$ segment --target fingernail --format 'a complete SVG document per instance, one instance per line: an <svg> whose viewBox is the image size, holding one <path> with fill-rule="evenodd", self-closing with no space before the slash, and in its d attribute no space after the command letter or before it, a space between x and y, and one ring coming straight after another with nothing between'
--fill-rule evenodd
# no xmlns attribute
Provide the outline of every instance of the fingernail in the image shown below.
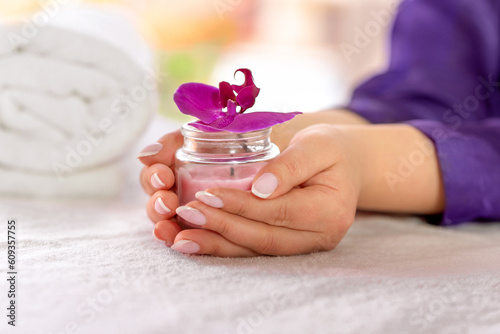
<svg viewBox="0 0 500 334"><path fill-rule="evenodd" d="M163 182L162 182L157 173L154 173L151 177L151 183L155 188L160 189L166 186L165 185Z"/></svg>
<svg viewBox="0 0 500 334"><path fill-rule="evenodd" d="M165 240L160 239L156 234L157 227L156 229L156 226L154 230L153 228L153 233L152 233L154 237L156 240L157 241L162 244L168 246L166 247L170 247L174 244L171 242L169 242Z"/></svg>
<svg viewBox="0 0 500 334"><path fill-rule="evenodd" d="M176 209L176 212L179 216L187 221L192 224L201 226L206 224L206 218L199 210L186 206L181 206Z"/></svg>
<svg viewBox="0 0 500 334"><path fill-rule="evenodd" d="M160 238L157 237L155 232L156 230L157 229L153 229L153 233L152 231L153 236L157 242L162 243L160 244L165 244L165 241L160 239Z"/></svg>
<svg viewBox="0 0 500 334"><path fill-rule="evenodd" d="M170 213L171 211L164 203L161 198L162 197L158 197L155 202L155 204L154 206L156 211L161 214L164 215Z"/></svg>
<svg viewBox="0 0 500 334"><path fill-rule="evenodd" d="M137 156L137 158L139 158L151 156L155 155L159 152L160 152L163 147L161 143L156 142L156 143L151 144L142 149L140 153Z"/></svg>
<svg viewBox="0 0 500 334"><path fill-rule="evenodd" d="M270 173L265 173L259 177L252 187L252 193L257 196L261 198L266 198L270 196L274 192L278 186L278 180L274 174Z"/></svg>
<svg viewBox="0 0 500 334"><path fill-rule="evenodd" d="M179 252L187 254L191 254L196 253L200 250L200 246L196 243L192 241L188 240L181 240L174 243L171 247L171 248Z"/></svg>
<svg viewBox="0 0 500 334"><path fill-rule="evenodd" d="M205 191L200 191L195 194L196 198L207 205L216 208L222 208L223 206L223 202L221 198L217 197L217 196Z"/></svg>

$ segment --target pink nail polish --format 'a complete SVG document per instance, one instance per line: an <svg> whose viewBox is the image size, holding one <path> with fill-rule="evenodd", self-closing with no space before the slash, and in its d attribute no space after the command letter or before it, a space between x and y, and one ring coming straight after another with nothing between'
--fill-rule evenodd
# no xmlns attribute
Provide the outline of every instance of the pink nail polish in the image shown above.
<svg viewBox="0 0 500 334"><path fill-rule="evenodd" d="M151 177L150 181L153 186L154 187L158 189L165 187L165 184L162 182L157 173L154 173Z"/></svg>
<svg viewBox="0 0 500 334"><path fill-rule="evenodd" d="M224 204L223 203L222 199L218 197L217 196L205 191L200 191L195 194L196 199L197 199L202 202L209 206L216 208L222 208Z"/></svg>
<svg viewBox="0 0 500 334"><path fill-rule="evenodd" d="M196 243L192 241L188 240L181 240L174 243L171 247L171 248L179 252L187 254L191 254L196 253L200 250L200 246Z"/></svg>
<svg viewBox="0 0 500 334"><path fill-rule="evenodd" d="M166 206L161 198L162 197L158 197L155 202L154 206L156 211L160 214L165 215L171 212L171 210Z"/></svg>
<svg viewBox="0 0 500 334"><path fill-rule="evenodd" d="M176 213L182 218L186 220L188 222L192 224L200 226L206 224L206 218L199 210L186 206L181 206L176 209Z"/></svg>
<svg viewBox="0 0 500 334"><path fill-rule="evenodd" d="M270 196L274 192L278 186L278 180L274 174L270 173L265 173L259 177L252 187L252 193L257 196L261 198L266 198Z"/></svg>
<svg viewBox="0 0 500 334"><path fill-rule="evenodd" d="M162 144L157 142L149 145L142 149L140 153L137 156L137 158L139 158L151 156L155 155L160 152L163 147Z"/></svg>

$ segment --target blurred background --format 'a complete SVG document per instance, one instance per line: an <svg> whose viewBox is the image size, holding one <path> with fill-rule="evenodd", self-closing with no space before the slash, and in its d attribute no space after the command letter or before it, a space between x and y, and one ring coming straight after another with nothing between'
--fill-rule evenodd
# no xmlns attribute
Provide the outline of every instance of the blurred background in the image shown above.
<svg viewBox="0 0 500 334"><path fill-rule="evenodd" d="M345 103L349 97L349 93L355 85L384 66L386 59L388 35L397 0L181 0L93 0L81 1L59 0L62 5L88 3L97 6L110 7L121 12L130 19L154 51L160 82L160 104L159 113L166 117L182 121L184 117L176 109L172 101L172 95L178 85L184 82L195 81L216 85L221 80L231 81L234 70L241 67L252 69L257 84L262 90L254 110L279 111L313 111ZM0 13L3 20L21 20L54 1L24 0L0 0Z"/></svg>
<svg viewBox="0 0 500 334"><path fill-rule="evenodd" d="M173 92L184 82L201 82L217 86L220 81L243 83L241 72L233 79L236 68L252 69L256 85L262 89L252 111L309 112L341 106L348 102L352 89L359 83L383 68L387 60L389 33L399 0L96 0L0 0L0 195L62 198L81 197L93 198L123 195L126 188L135 196L140 165L134 157L142 148L191 119L179 112L173 101Z"/></svg>

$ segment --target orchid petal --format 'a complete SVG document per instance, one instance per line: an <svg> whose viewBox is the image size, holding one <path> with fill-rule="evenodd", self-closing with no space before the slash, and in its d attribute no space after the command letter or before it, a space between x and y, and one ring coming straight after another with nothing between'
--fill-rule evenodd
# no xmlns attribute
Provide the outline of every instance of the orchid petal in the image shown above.
<svg viewBox="0 0 500 334"><path fill-rule="evenodd" d="M289 113L259 112L244 114L242 113L255 104L255 100L260 92L259 88L255 86L251 71L242 67L234 73L241 72L245 75L245 82L241 85L231 85L227 82L223 81L219 83L219 88L214 87L198 83L189 83L181 85L174 94L174 100L181 112L198 118L200 120L190 123L190 125L202 131L211 132L227 131L236 133L240 133L264 129L280 123L285 122L302 113L298 112ZM240 113L236 112L239 105ZM228 108L225 113L222 108Z"/></svg>
<svg viewBox="0 0 500 334"><path fill-rule="evenodd" d="M261 90L254 85L250 86L248 86L242 89L238 94L236 98L236 101L241 108L241 112L243 112L247 109L251 107L255 104L256 97L257 97L260 91Z"/></svg>
<svg viewBox="0 0 500 334"><path fill-rule="evenodd" d="M200 130L208 132L214 132L223 131L222 129L226 127L233 122L235 118L238 114L236 111L237 104L232 100L228 100L227 111L224 116L219 118L208 124L199 121L190 123L190 125Z"/></svg>
<svg viewBox="0 0 500 334"><path fill-rule="evenodd" d="M228 100L227 103L227 110L226 115L233 115L237 114L236 108L237 106L236 102L232 101L233 100Z"/></svg>
<svg viewBox="0 0 500 334"><path fill-rule="evenodd" d="M219 129L224 129L228 126L233 122L235 118L238 114L233 114L235 115L228 115L225 117L220 118L209 124L206 124L214 128Z"/></svg>
<svg viewBox="0 0 500 334"><path fill-rule="evenodd" d="M194 125L193 123L190 124L197 128L202 130L212 132L214 128L215 129L221 131L228 126L234 121L235 117L239 115L235 112L232 114L226 113L224 117L219 118L212 122L208 124L201 123L195 122L198 124Z"/></svg>
<svg viewBox="0 0 500 334"><path fill-rule="evenodd" d="M193 122L189 123L189 125L199 130L206 132L220 132L224 130L218 129L206 124L199 121L195 121L197 122Z"/></svg>
<svg viewBox="0 0 500 334"><path fill-rule="evenodd" d="M285 122L295 117L297 115L302 113L300 112L285 113L271 112L251 112L253 113L241 114L237 114L233 121L227 126L221 129L230 132L235 132L239 133L258 130L267 128L275 125L281 123Z"/></svg>
<svg viewBox="0 0 500 334"><path fill-rule="evenodd" d="M236 70L234 74L235 76L237 72L241 72L244 74L245 78L244 84L242 85L232 85L233 90L237 93L238 93L243 89L249 86L255 86L254 82L253 81L253 77L252 73L249 69L243 68L239 68L241 69Z"/></svg>
<svg viewBox="0 0 500 334"><path fill-rule="evenodd" d="M209 124L201 124L200 122L190 123L193 126L201 130L209 132L225 131L239 133L264 129L289 120L302 112L283 113L271 112L252 112L254 113L240 114L236 114L232 120L226 125L227 121L221 118Z"/></svg>
<svg viewBox="0 0 500 334"><path fill-rule="evenodd" d="M185 83L178 88L174 94L174 101L179 109L182 113L196 117L204 123L210 123L219 118L224 116L224 114L220 100L219 89L215 87L199 83Z"/></svg>
<svg viewBox="0 0 500 334"><path fill-rule="evenodd" d="M219 83L219 88L220 100L222 107L226 108L228 101L229 100L235 100L235 95L232 86L227 82L223 81Z"/></svg>

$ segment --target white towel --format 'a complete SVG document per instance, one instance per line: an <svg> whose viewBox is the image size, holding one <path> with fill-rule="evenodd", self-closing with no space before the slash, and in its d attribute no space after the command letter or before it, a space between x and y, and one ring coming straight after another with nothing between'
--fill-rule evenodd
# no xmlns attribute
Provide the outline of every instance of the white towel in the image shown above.
<svg viewBox="0 0 500 334"><path fill-rule="evenodd" d="M0 194L46 196L83 196L110 195L119 191L122 178L120 171L120 159L143 131L157 105L156 81L151 54L145 43L125 19L118 15L89 7L80 7L60 11L49 17L44 25L39 15L25 21L0 27Z"/></svg>
<svg viewBox="0 0 500 334"><path fill-rule="evenodd" d="M25 199L0 199L0 261L7 261L7 220L16 219L17 263L17 321L15 329L7 325L6 310L8 303L7 263L0 264L0 314L5 322L0 324L0 333L13 334L107 333L134 334L194 333L219 334L331 333L408 334L430 333L451 334L500 334L500 223L463 225L451 228L435 227L413 217L357 214L355 223L334 251L289 257L223 258L182 255L155 241L151 233L154 225L147 217L145 206L149 198L140 188L136 178L141 167L130 155L126 162L128 183L121 197L111 201L36 201ZM140 142L145 145L181 125L156 119Z"/></svg>

